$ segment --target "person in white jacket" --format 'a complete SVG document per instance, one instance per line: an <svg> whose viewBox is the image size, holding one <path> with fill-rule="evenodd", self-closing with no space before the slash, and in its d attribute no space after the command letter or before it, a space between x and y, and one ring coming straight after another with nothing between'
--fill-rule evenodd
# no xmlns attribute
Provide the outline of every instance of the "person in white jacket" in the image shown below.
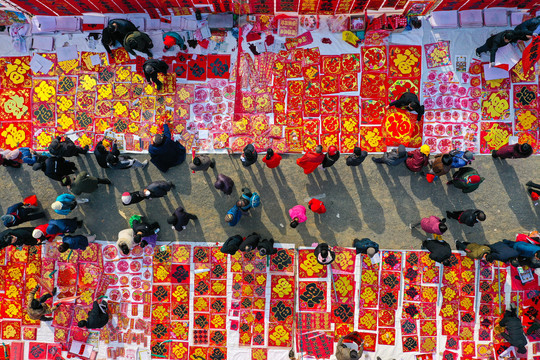
<svg viewBox="0 0 540 360"><path fill-rule="evenodd" d="M118 235L117 245L118 247L124 255L128 255L131 249L133 249L136 245L135 241L134 240L134 236L133 229L129 228L130 229L125 229L120 231Z"/></svg>

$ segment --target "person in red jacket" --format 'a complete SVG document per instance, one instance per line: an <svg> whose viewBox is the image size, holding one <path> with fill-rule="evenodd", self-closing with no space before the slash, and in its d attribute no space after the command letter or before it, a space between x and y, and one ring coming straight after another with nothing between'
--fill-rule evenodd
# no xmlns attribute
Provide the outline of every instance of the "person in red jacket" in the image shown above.
<svg viewBox="0 0 540 360"><path fill-rule="evenodd" d="M323 153L323 148L320 144L315 148L315 152L310 150L300 158L296 161L299 166L304 169L304 174L309 174L313 172L323 161L325 155Z"/></svg>
<svg viewBox="0 0 540 360"><path fill-rule="evenodd" d="M324 214L326 211L326 209L324 203L318 199L314 198L308 202L308 205L309 209L316 213L320 214Z"/></svg>
<svg viewBox="0 0 540 360"><path fill-rule="evenodd" d="M497 150L492 150L492 157L495 158L505 159L512 158L526 158L532 155L533 150L530 144L526 143L522 144L517 143L513 145L507 145L503 146Z"/></svg>
<svg viewBox="0 0 540 360"><path fill-rule="evenodd" d="M272 169L278 167L282 158L279 154L274 153L274 152L270 147L269 149L268 147L266 156L264 157L262 161L266 164L268 168Z"/></svg>
<svg viewBox="0 0 540 360"><path fill-rule="evenodd" d="M423 167L427 166L429 161L430 147L424 144L421 148L407 153L407 158L405 164L408 169L413 172L418 172L422 171Z"/></svg>
<svg viewBox="0 0 540 360"><path fill-rule="evenodd" d="M42 242L47 241L51 242L58 236L62 235L62 233L51 234L47 233L47 229L49 225L50 224L46 223L35 228L32 234L33 237L41 241Z"/></svg>
<svg viewBox="0 0 540 360"><path fill-rule="evenodd" d="M431 234L441 235L447 231L446 218L441 219L435 216L431 216L426 218L422 218L420 223L414 224L409 224L409 229L413 229L421 225L422 230L426 232L428 235Z"/></svg>

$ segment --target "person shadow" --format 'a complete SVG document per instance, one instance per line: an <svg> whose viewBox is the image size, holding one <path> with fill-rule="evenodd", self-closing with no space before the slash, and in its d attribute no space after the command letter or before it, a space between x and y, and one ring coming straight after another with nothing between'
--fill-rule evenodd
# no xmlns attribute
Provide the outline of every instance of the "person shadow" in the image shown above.
<svg viewBox="0 0 540 360"><path fill-rule="evenodd" d="M372 231L378 234L382 234L385 230L385 225L386 223L384 213L384 209L374 196L365 173L365 169L359 166L357 167L351 167L351 171L353 179L359 194L360 203L364 222Z"/></svg>

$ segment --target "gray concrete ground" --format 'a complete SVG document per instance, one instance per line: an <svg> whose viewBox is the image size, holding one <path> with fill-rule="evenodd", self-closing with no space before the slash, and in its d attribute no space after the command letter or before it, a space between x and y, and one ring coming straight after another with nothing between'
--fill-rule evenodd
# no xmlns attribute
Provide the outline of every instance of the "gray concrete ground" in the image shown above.
<svg viewBox="0 0 540 360"><path fill-rule="evenodd" d="M449 231L443 236L453 244L452 239L491 244L504 238L513 239L517 233L538 228L539 207L534 206L523 185L529 180L540 182L540 177L536 167L540 161L538 157L514 160L494 160L489 156L478 156L473 165L486 179L474 193L466 194L446 184L446 178L431 184L418 174L412 174L402 165L392 168L372 162L370 155L360 167L346 167L343 156L335 166L325 171L318 169L311 175L305 175L295 162L298 155L284 155L280 168L268 169L261 161L247 169L242 167L238 156L216 155L216 169L192 174L185 162L163 174L151 164L146 169L104 170L97 165L93 153L74 159L79 169L100 177L110 177L113 186L101 185L95 193L83 195L91 200L71 213L84 220L84 232L96 233L99 239L115 241L120 230L129 227L127 219L134 214L142 214L161 225L160 240L223 242L230 236L236 234L246 235L255 231L266 237L272 237L278 242L306 245L323 240L332 245L351 246L354 238L368 237L380 243L381 247L391 249L406 249L419 248L424 234L408 228L408 224L430 215L444 217L446 210L477 208L486 211L487 220L471 228L449 219ZM32 194L36 194L51 218L62 218L51 210L50 205L66 188L46 177L41 171L36 172L24 164L22 169L1 168L3 185L0 191L0 210L3 215L9 206ZM167 197L143 202L124 207L120 200L121 192L139 190L154 180L172 180L177 186ZM224 215L239 197L243 186L247 186L261 195L262 205L243 217L237 226L231 227L224 222ZM307 205L306 199L325 193L326 214L320 215L308 211L308 220L294 229L289 227L288 209L297 204ZM166 218L180 205L200 218L179 234L166 223ZM226 174L235 180L235 188L231 197L219 192L212 186L218 173ZM135 156L142 161L148 156ZM31 225L40 225L41 221L34 221Z"/></svg>

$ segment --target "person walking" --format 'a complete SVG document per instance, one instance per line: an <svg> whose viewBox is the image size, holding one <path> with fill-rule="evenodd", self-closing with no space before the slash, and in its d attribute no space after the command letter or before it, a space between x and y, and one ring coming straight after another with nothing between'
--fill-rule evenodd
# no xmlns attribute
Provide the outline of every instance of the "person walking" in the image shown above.
<svg viewBox="0 0 540 360"><path fill-rule="evenodd" d="M403 109L409 111L413 111L417 113L417 121L420 122L425 111L423 106L421 106L417 95L408 91L401 95L399 99L394 101L389 104L387 108L394 106L397 108Z"/></svg>
<svg viewBox="0 0 540 360"><path fill-rule="evenodd" d="M62 180L62 185L67 187L73 194L78 195L85 193L91 193L98 189L98 184L107 184L109 185L113 183L107 178L98 178L90 175L85 171L81 171L73 181L69 176L65 176Z"/></svg>
<svg viewBox="0 0 540 360"><path fill-rule="evenodd" d="M258 233L254 232L253 233L247 236L243 241L240 246L240 251L245 252L249 252L256 249L259 244L261 240L261 237Z"/></svg>
<svg viewBox="0 0 540 360"><path fill-rule="evenodd" d="M222 246L220 250L222 253L226 254L235 255L237 251L239 251L241 245L243 241L243 238L239 235L235 235L230 237L229 237Z"/></svg>
<svg viewBox="0 0 540 360"><path fill-rule="evenodd" d="M43 156L38 158L36 162L33 164L32 169L35 171L39 170L43 171L46 176L54 180L58 181L62 181L63 178L69 175L74 174L77 169L74 163L66 160L61 157L54 157L56 156L46 157Z"/></svg>
<svg viewBox="0 0 540 360"><path fill-rule="evenodd" d="M430 252L429 257L432 260L442 264L445 266L450 266L449 258L450 259L452 255L451 247L446 241L442 240L424 240L422 244L422 248L426 249Z"/></svg>
<svg viewBox="0 0 540 360"><path fill-rule="evenodd" d="M369 152L362 150L359 146L355 146L353 150L353 154L348 156L346 159L346 165L349 166L357 166L361 165L367 156Z"/></svg>
<svg viewBox="0 0 540 360"><path fill-rule="evenodd" d="M431 217L422 218L420 222L416 224L409 224L409 229L414 229L420 226L422 230L429 234L441 235L447 231L446 218L441 219L435 216L429 216Z"/></svg>
<svg viewBox="0 0 540 360"><path fill-rule="evenodd" d="M127 155L121 155L117 145L116 140L112 144L112 151L107 154L106 160L108 168L117 169L127 169L132 167L139 168L145 168L148 164L148 159L142 162Z"/></svg>
<svg viewBox="0 0 540 360"><path fill-rule="evenodd" d="M167 223L172 225L172 228L179 232L185 229L189 222L189 220L198 220L198 217L185 211L184 207L179 206L170 217L167 218Z"/></svg>
<svg viewBox="0 0 540 360"><path fill-rule="evenodd" d="M380 245L368 238L364 238L360 239L355 238L353 241L353 246L356 250L356 254L365 254L369 256L371 259L379 250L379 246Z"/></svg>
<svg viewBox="0 0 540 360"><path fill-rule="evenodd" d="M304 223L307 219L306 212L306 208L301 205L297 205L295 206L289 210L289 214L292 220L289 225L293 228L297 227L299 223Z"/></svg>
<svg viewBox="0 0 540 360"><path fill-rule="evenodd" d="M241 160L242 164L244 167L248 167L256 163L257 159L257 152L253 144L249 144L245 146L243 150L243 154L241 156Z"/></svg>
<svg viewBox="0 0 540 360"><path fill-rule="evenodd" d="M272 238L268 239L264 239L258 243L257 248L258 252L259 250L259 255L262 256L269 256L274 254L277 253L277 249L274 248L274 240L275 239Z"/></svg>
<svg viewBox="0 0 540 360"><path fill-rule="evenodd" d="M335 259L335 252L329 247L327 243L318 243L314 251L314 254L316 259L319 264L324 265L330 265Z"/></svg>
<svg viewBox="0 0 540 360"><path fill-rule="evenodd" d="M150 224L143 216L139 215L133 215L129 220L130 225L133 230L134 238L134 242L140 245L142 249L149 244L145 239L152 236L157 234L160 230L159 224L158 222L154 222Z"/></svg>
<svg viewBox="0 0 540 360"><path fill-rule="evenodd" d="M485 213L483 211L476 209L470 209L462 211L446 211L447 216L448 218L457 220L460 224L464 224L470 227L472 227L477 223L481 221L485 221L486 217Z"/></svg>
<svg viewBox="0 0 540 360"><path fill-rule="evenodd" d="M154 181L147 186L142 192L146 199L160 198L165 196L172 189L176 187L172 182L168 181Z"/></svg>
<svg viewBox="0 0 540 360"><path fill-rule="evenodd" d="M49 153L54 156L59 157L67 157L78 156L81 154L86 154L89 149L88 145L83 148L79 146L75 145L75 144L71 139L67 137L58 136L52 140L48 148Z"/></svg>
<svg viewBox="0 0 540 360"><path fill-rule="evenodd" d="M275 153L274 152L271 148L268 148L267 151L266 155L262 160L267 166L267 167L271 169L275 168L279 166L282 159L282 158L279 154Z"/></svg>
<svg viewBox="0 0 540 360"><path fill-rule="evenodd" d="M372 156L372 161L376 163L385 164L389 166L396 166L406 161L408 157L408 154L404 145L400 144L397 148L395 148L383 154L383 156L378 158Z"/></svg>
<svg viewBox="0 0 540 360"><path fill-rule="evenodd" d="M490 60L491 66L495 66L496 53L498 49L507 45L510 43L514 43L520 40L526 41L532 37L525 32L510 30L506 30L489 37L482 46L476 49L475 52L479 58L483 52L490 52Z"/></svg>
<svg viewBox="0 0 540 360"><path fill-rule="evenodd" d="M491 154L493 158L506 159L526 158L532 155L533 151L532 146L527 143L521 144L517 143L513 145L507 145L503 146L497 150L492 150Z"/></svg>
<svg viewBox="0 0 540 360"><path fill-rule="evenodd" d="M234 186L234 182L231 178L227 176L222 174L218 174L216 181L213 186L218 190L222 191L225 195L231 195Z"/></svg>
<svg viewBox="0 0 540 360"><path fill-rule="evenodd" d="M308 203L308 205L309 209L318 214L322 214L326 213L326 208L323 202L320 200L316 198L312 198Z"/></svg>
<svg viewBox="0 0 540 360"><path fill-rule="evenodd" d="M39 207L35 206L31 206L22 202L20 202L9 207L5 215L1 216L1 219L4 225L9 228L10 227L16 226L25 222L34 220L45 217L45 212L41 211Z"/></svg>
<svg viewBox="0 0 540 360"><path fill-rule="evenodd" d="M510 305L510 309L506 309L505 313L502 319L499 323L500 326L505 328L506 332L499 333L501 336L513 346L516 347L518 353L523 354L527 352L526 346L528 342L526 337L524 333L522 322L517 314L517 310L514 304L512 302Z"/></svg>
<svg viewBox="0 0 540 360"><path fill-rule="evenodd" d="M303 168L305 174L310 174L322 163L325 156L322 152L324 148L320 145L317 145L314 151L308 150L301 158L297 159L297 165Z"/></svg>
<svg viewBox="0 0 540 360"><path fill-rule="evenodd" d="M134 248L137 245L134 240L134 230L131 228L127 229L125 229L120 231L118 234L117 246L124 255L129 255L130 250Z"/></svg>
<svg viewBox="0 0 540 360"><path fill-rule="evenodd" d="M519 252L513 249L513 247L508 245L503 242L505 241L500 241L493 244L489 244L490 252L486 256L486 261L492 262L496 261L500 261L506 263L513 259L515 259L519 256Z"/></svg>
<svg viewBox="0 0 540 360"><path fill-rule="evenodd" d="M82 320L77 323L78 327L83 328L94 329L98 329L102 328L106 326L109 320L108 309L108 305L106 301L102 300L100 305L97 301L93 301L93 305L91 310L88 314L87 320Z"/></svg>
<svg viewBox="0 0 540 360"><path fill-rule="evenodd" d="M337 148L338 147L332 146L330 146L325 156L324 157L321 165L323 169L325 169L334 165L340 157L340 153Z"/></svg>
<svg viewBox="0 0 540 360"><path fill-rule="evenodd" d="M177 141L173 141L168 124L163 124L163 133L154 135L152 144L149 146L148 151L151 157L151 161L161 172L167 172L172 167L179 165L186 160L186 148Z"/></svg>
<svg viewBox="0 0 540 360"><path fill-rule="evenodd" d="M429 162L430 148L429 146L424 144L418 149L411 151L407 152L407 159L405 160L405 164L408 169L413 172L422 172L423 167L427 166Z"/></svg>
<svg viewBox="0 0 540 360"><path fill-rule="evenodd" d="M428 175L431 174L437 177L440 177L450 172L451 168L452 160L452 156L448 154L439 154L435 155L434 159L428 161L431 167Z"/></svg>
<svg viewBox="0 0 540 360"><path fill-rule="evenodd" d="M88 202L88 199L83 199L77 200L75 196L71 194L66 193L59 195L56 199L56 201L51 204L51 208L55 211L54 212L60 215L67 215L76 208L78 203L83 203Z"/></svg>
<svg viewBox="0 0 540 360"><path fill-rule="evenodd" d="M242 188L242 193L243 191L241 198L237 201L236 206L245 213L247 213L251 208L255 208L259 206L260 206L260 197L257 192L253 192L248 188Z"/></svg>
<svg viewBox="0 0 540 360"><path fill-rule="evenodd" d="M474 260L486 260L486 256L491 252L490 246L467 242L456 240L456 247L457 249L466 253L466 256Z"/></svg>
<svg viewBox="0 0 540 360"><path fill-rule="evenodd" d="M14 229L7 229L0 233L0 249L6 248L11 245L16 247L25 245L29 246L38 245L39 243L32 235L34 228L32 227L21 227Z"/></svg>
<svg viewBox="0 0 540 360"><path fill-rule="evenodd" d="M201 154L194 157L192 163L189 164L189 168L193 171L207 171L209 167L210 168L215 168L215 160L210 158L208 155Z"/></svg>
<svg viewBox="0 0 540 360"><path fill-rule="evenodd" d="M53 314L58 307L58 305L56 305L51 308L46 302L49 299L53 298L57 291L56 287L54 288L52 293L46 293L39 298L39 301L34 297L39 290L41 286L37 285L27 294L27 313L29 318L33 320L48 321L53 320L53 316L46 316L49 314Z"/></svg>
<svg viewBox="0 0 540 360"><path fill-rule="evenodd" d="M139 203L147 198L144 193L144 190L141 191L127 192L122 193L121 198L122 204L125 206Z"/></svg>
<svg viewBox="0 0 540 360"><path fill-rule="evenodd" d="M457 172L453 174L452 180L447 182L447 185L453 185L457 188L462 190L463 193L468 193L472 192L478 188L480 184L484 181L484 178L480 177L478 172L474 169L470 167L461 167Z"/></svg>
<svg viewBox="0 0 540 360"><path fill-rule="evenodd" d="M56 247L60 253L64 253L68 250L85 250L89 245L89 243L93 243L96 239L96 235L64 235L62 238L62 242Z"/></svg>
<svg viewBox="0 0 540 360"><path fill-rule="evenodd" d="M225 216L225 222L227 222L229 226L233 226L237 225L240 220L242 216L242 212L240 208L235 204L232 208L228 210Z"/></svg>
<svg viewBox="0 0 540 360"><path fill-rule="evenodd" d="M449 153L452 157L452 162L451 167L454 168L461 168L465 166L470 165L475 158L474 159L474 154L470 151L463 151L453 150Z"/></svg>
<svg viewBox="0 0 540 360"><path fill-rule="evenodd" d="M123 46L127 52L136 57L138 56L134 50L136 50L146 54L150 59L154 57L151 51L149 50L153 48L153 43L151 39L147 34L140 31L135 31L128 33L125 37L123 41Z"/></svg>

